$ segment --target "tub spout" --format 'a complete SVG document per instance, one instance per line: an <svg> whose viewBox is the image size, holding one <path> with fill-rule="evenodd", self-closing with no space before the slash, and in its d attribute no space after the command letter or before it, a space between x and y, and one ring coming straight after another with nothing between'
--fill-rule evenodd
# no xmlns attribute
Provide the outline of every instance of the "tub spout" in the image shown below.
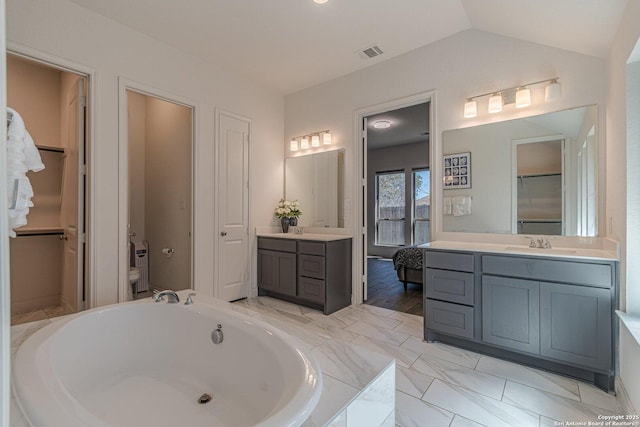
<svg viewBox="0 0 640 427"><path fill-rule="evenodd" d="M170 290L163 290L165 291L158 292L154 292L152 299L156 302L164 301L164 296L167 296L168 300L167 303L178 303L179 301L178 295L174 291Z"/></svg>

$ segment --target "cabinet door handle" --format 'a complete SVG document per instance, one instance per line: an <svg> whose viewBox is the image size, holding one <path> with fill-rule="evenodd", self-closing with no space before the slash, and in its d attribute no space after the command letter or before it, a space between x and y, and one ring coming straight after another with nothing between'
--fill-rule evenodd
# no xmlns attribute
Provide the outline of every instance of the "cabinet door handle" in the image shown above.
<svg viewBox="0 0 640 427"><path fill-rule="evenodd" d="M225 236L227 236L227 232L225 231L223 231L219 234L224 237Z"/></svg>

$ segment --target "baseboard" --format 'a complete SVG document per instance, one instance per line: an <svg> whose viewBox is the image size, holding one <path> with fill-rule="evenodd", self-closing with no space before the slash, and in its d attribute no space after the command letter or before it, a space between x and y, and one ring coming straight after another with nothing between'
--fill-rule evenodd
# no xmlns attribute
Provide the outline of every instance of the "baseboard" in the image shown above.
<svg viewBox="0 0 640 427"><path fill-rule="evenodd" d="M629 397L621 377L618 376L616 379L616 393L618 398L621 405L621 413L627 415L634 414L632 415L637 415L638 413L634 407L632 402Z"/></svg>

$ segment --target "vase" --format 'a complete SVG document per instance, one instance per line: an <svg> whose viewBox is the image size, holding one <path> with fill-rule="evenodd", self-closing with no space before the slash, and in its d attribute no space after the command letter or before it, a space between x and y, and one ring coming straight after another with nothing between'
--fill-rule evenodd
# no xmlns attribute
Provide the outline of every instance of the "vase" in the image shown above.
<svg viewBox="0 0 640 427"><path fill-rule="evenodd" d="M288 233L288 231L290 223L290 219L286 217L282 217L284 218L281 218L281 223L282 229L284 234Z"/></svg>
<svg viewBox="0 0 640 427"><path fill-rule="evenodd" d="M292 218L289 218L290 225L293 226L297 226L298 222L298 218L294 217L290 217Z"/></svg>

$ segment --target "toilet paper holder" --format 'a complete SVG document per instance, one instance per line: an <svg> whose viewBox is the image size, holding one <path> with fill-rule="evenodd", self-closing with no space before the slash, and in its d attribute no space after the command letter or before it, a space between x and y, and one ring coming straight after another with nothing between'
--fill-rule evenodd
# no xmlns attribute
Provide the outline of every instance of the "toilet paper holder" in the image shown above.
<svg viewBox="0 0 640 427"><path fill-rule="evenodd" d="M163 254L166 255L167 258L171 258L171 256L175 253L175 249L173 248L163 248L162 251Z"/></svg>

